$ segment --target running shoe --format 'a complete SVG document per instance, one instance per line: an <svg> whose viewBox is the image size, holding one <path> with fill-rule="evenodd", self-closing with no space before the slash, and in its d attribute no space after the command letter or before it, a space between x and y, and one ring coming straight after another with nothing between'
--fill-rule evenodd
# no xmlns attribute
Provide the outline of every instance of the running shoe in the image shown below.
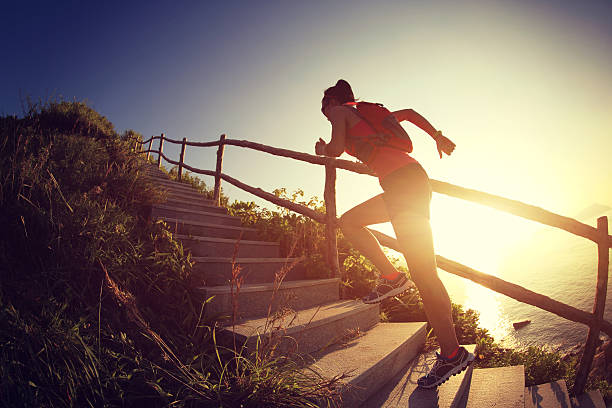
<svg viewBox="0 0 612 408"><path fill-rule="evenodd" d="M413 286L412 282L402 273L393 280L383 279L385 278L379 278L377 285L371 293L362 298L362 301L367 304L378 303L387 298L401 293Z"/></svg>
<svg viewBox="0 0 612 408"><path fill-rule="evenodd" d="M474 360L474 355L466 350L464 347L460 347L459 350L454 358L450 359L436 353L436 360L430 372L425 376L418 379L417 383L419 387L426 389L434 388L442 384L452 376L461 372L467 368Z"/></svg>

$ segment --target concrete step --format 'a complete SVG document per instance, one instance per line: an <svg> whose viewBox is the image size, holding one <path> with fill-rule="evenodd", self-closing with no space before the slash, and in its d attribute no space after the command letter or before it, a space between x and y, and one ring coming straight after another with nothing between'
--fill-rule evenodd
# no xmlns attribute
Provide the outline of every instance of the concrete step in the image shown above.
<svg viewBox="0 0 612 408"><path fill-rule="evenodd" d="M474 369L465 407L472 408L494 407L499 408L525 408L525 391L524 366L520 366L501 367L496 368Z"/></svg>
<svg viewBox="0 0 612 408"><path fill-rule="evenodd" d="M583 393L579 396L571 398L571 408L606 408L605 402L599 390L594 390ZM610 405L607 406L610 407Z"/></svg>
<svg viewBox="0 0 612 408"><path fill-rule="evenodd" d="M345 337L349 333L353 333L365 331L377 324L379 320L379 305L366 305L359 300L344 300L316 306L306 309L295 311L288 310L269 318L248 319L226 327L222 332L218 333L217 338L225 344L233 345L234 336L238 347L245 347L246 355L250 355L257 349L257 341L261 342L259 347L268 348L274 343L276 354L288 354L297 353L303 355L325 348Z"/></svg>
<svg viewBox="0 0 612 408"><path fill-rule="evenodd" d="M198 236L176 235L175 237L181 240L184 246L190 250L193 256L198 257L236 257L245 258L252 257L279 258L280 244L277 242L272 242L230 239Z"/></svg>
<svg viewBox="0 0 612 408"><path fill-rule="evenodd" d="M171 195L162 205L170 206L175 208L188 209L216 213L227 214L227 208L215 206L210 204L209 200L197 199L192 197L186 198L180 198Z"/></svg>
<svg viewBox="0 0 612 408"><path fill-rule="evenodd" d="M177 208L163 204L156 204L152 206L151 218L166 218L177 219L187 221L196 221L221 225L241 226L241 218L227 215L226 214L209 212L182 208Z"/></svg>
<svg viewBox="0 0 612 408"><path fill-rule="evenodd" d="M180 200L195 200L197 201L202 200L207 204L211 206L215 206L214 202L213 200L204 198L205 197L202 193L198 192L176 192L171 190L167 190L160 187L161 190L166 192L169 198Z"/></svg>
<svg viewBox="0 0 612 408"><path fill-rule="evenodd" d="M155 187L166 194L170 197L194 199L205 199L203 194L194 188L189 186L185 187L176 188L171 186L170 187L162 183L156 182L158 181L151 180ZM212 206L212 200L209 200Z"/></svg>
<svg viewBox="0 0 612 408"><path fill-rule="evenodd" d="M170 218L164 218L164 221L171 226L173 232L177 234L197 236L204 236L222 238L232 238L236 239L255 240L258 238L258 231L252 228L229 226L193 221L187 221Z"/></svg>
<svg viewBox="0 0 612 408"><path fill-rule="evenodd" d="M298 258L236 258L234 261L236 266L240 269L240 275L244 284L254 284L275 282L275 276L283 270L287 270L284 281L305 280L307 277L304 266L300 263ZM194 257L195 264L193 267L193 273L196 284L211 286L227 285L232 278L232 258L226 257Z"/></svg>
<svg viewBox="0 0 612 408"><path fill-rule="evenodd" d="M558 381L544 384L531 386L525 388L525 408L549 408L570 407L571 404L565 380Z"/></svg>
<svg viewBox="0 0 612 408"><path fill-rule="evenodd" d="M202 287L206 299L214 295L214 299L206 307L206 316L231 316L233 309L233 297L237 298L237 317L241 319L266 316L270 313L274 314L286 307L296 310L306 309L314 306L339 300L339 278L330 279L289 281L284 281L278 285L272 283L260 284L243 284L237 294L235 287L233 296L230 286Z"/></svg>
<svg viewBox="0 0 612 408"><path fill-rule="evenodd" d="M412 322L410 323L381 323L367 332L360 332L360 336L346 339L341 343L333 345L312 356L314 361L309 365L309 369L327 379L344 374L349 376L340 387L342 402L344 407L358 407L385 385L401 370L407 367L423 346L426 336L426 322Z"/></svg>
<svg viewBox="0 0 612 408"><path fill-rule="evenodd" d="M196 188L189 184L176 181L169 179L155 177L149 179L157 185L166 189L171 190L181 191L194 192L199 192Z"/></svg>
<svg viewBox="0 0 612 408"><path fill-rule="evenodd" d="M397 374L391 378L364 403L360 408L395 407L423 407L456 408L461 407L462 400L469 387L473 368L473 364L460 373L453 376L437 388L429 390L418 388L417 383L418 379L428 373L435 360L435 352L421 353L408 364L401 368ZM465 348L474 354L475 345L466 345Z"/></svg>
<svg viewBox="0 0 612 408"><path fill-rule="evenodd" d="M158 178L168 180L170 179L168 175L165 173L161 171L157 170L146 170L142 173L146 176L150 178Z"/></svg>

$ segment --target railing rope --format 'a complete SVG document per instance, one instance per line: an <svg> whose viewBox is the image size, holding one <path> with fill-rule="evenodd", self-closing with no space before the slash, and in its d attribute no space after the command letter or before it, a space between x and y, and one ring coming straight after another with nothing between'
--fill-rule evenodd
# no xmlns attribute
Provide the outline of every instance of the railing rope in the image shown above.
<svg viewBox="0 0 612 408"><path fill-rule="evenodd" d="M272 203L289 209L290 210L308 217L320 223L325 224L327 219L326 215L316 212L310 208L279 197L271 193L265 191L260 188L253 187L237 180L225 174L221 173L220 178L237 187ZM194 173L215 177L217 173L214 171L198 169L185 164L184 163L184 168ZM172 160L162 154L162 158L171 164L178 165L178 162Z"/></svg>
<svg viewBox="0 0 612 408"><path fill-rule="evenodd" d="M597 317L592 314L568 305L499 278L476 270L436 254L437 267L450 273L468 279L480 285L524 303L531 305L555 314L566 319L591 326L595 323ZM369 229L382 245L400 252L402 251L397 240L387 235L375 230ZM606 321L602 321L602 330L612 338L612 324Z"/></svg>
<svg viewBox="0 0 612 408"><path fill-rule="evenodd" d="M220 197L221 179L237 187L272 203L308 217L320 223L326 224L327 252L328 264L334 276L340 276L340 268L337 255L336 231L338 224L336 213L335 191L336 167L362 174L374 175L370 169L360 163L329 157L315 156L305 153L282 149L248 141L227 139L223 134L218 141L208 142L187 142L185 138L181 141L166 139L162 132L161 136L154 136L140 144L149 143L147 154L147 160L151 152L158 153L158 167L162 158L169 163L179 166L179 180L184 168L196 173L215 177L214 200L219 206ZM558 215L540 208L517 201L431 179L432 190L436 192L487 206L553 227L559 228L598 243L598 273L595 303L592 313L578 309L494 276L485 274L436 254L437 266L448 272L462 277L519 301L553 313L563 318L589 326L589 332L573 391L574 395L582 393L589 372L600 330L612 338L612 324L604 319L604 313L608 278L609 258L609 248L612 248L612 237L609 233L607 217L599 217L596 228L571 218ZM326 173L324 197L326 209L326 214L319 213L305 206L283 199L261 189L250 186L222 173L224 148L226 144L253 149L318 165L325 165ZM197 169L184 163L185 146L218 146L216 171ZM180 162L173 161L163 154L163 145L164 139L171 143L182 144ZM383 245L401 252L398 242L393 238L377 231L370 230ZM159 151L152 151L152 141L160 138Z"/></svg>

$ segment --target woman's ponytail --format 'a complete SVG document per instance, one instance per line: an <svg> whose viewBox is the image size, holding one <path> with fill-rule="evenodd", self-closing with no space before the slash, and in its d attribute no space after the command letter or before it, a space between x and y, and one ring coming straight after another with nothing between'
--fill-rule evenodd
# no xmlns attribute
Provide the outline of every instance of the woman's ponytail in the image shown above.
<svg viewBox="0 0 612 408"><path fill-rule="evenodd" d="M347 81L341 79L332 87L326 89L324 93L324 97L332 98L337 100L341 104L348 102L355 102L354 94L350 85Z"/></svg>
<svg viewBox="0 0 612 408"><path fill-rule="evenodd" d="M343 79L339 79L334 87L336 90L336 97L340 103L353 102L355 101L354 95L351 87L349 83Z"/></svg>

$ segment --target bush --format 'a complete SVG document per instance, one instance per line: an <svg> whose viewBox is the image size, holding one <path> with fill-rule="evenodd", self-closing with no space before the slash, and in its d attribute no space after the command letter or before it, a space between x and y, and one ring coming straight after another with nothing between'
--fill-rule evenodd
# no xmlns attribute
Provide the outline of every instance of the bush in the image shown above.
<svg viewBox="0 0 612 408"><path fill-rule="evenodd" d="M150 205L164 198L143 176L144 160L132 151L133 138L143 138L133 130L118 136L109 121L82 103L53 102L46 105L31 106L23 118L0 117L0 223L4 229L0 245L1 276L0 285L0 406L180 406L261 406L260 401L277 406L313 406L309 400L332 389L276 359L268 358L254 363L233 351L217 347L213 340L213 322L202 321L202 313L206 300L190 285L191 259L162 222L152 223L148 220Z"/></svg>

